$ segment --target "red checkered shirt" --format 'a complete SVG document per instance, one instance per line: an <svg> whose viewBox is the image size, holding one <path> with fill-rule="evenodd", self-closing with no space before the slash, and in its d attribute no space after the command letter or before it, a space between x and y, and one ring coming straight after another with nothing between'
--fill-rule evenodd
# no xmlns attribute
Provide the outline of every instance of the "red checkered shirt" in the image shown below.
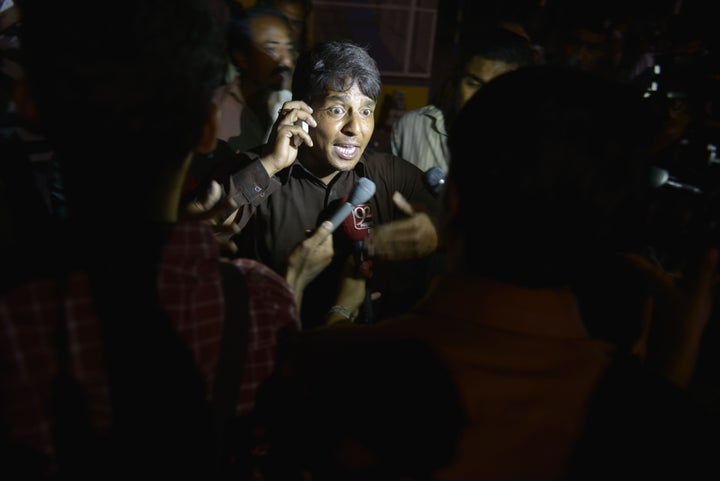
<svg viewBox="0 0 720 481"><path fill-rule="evenodd" d="M57 369L57 357L54 337L58 305L56 281L52 279L38 279L12 291L0 299L0 387L3 397L3 421L9 428L11 441L52 455L51 424L47 409L53 376ZM190 347L208 385L212 387L218 358L224 309L221 279L218 267L219 251L210 227L199 223L177 224L164 251L158 281L160 299L171 320ZM237 408L239 414L252 410L257 386L273 371L277 331L287 326L300 327L299 318L292 290L282 277L262 264L249 259L235 259L234 263L243 274L249 293L249 343ZM70 274L65 304L73 372L86 394L95 426L102 431L110 426L110 414L107 380L101 349L100 332L88 279L82 271Z"/></svg>

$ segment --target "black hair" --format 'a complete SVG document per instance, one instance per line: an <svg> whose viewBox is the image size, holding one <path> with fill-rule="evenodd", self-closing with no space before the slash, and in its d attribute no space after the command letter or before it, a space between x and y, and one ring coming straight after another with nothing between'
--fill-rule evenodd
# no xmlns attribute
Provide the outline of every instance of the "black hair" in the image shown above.
<svg viewBox="0 0 720 481"><path fill-rule="evenodd" d="M227 64L221 32L205 0L129 0L119 9L110 9L105 3L92 0L57 1L53 0L21 0L22 23L19 35L31 94L37 110L41 126L58 157L66 185L81 177L118 182L132 179L135 187L151 188L154 179L171 168L179 166L200 141L214 92L223 82ZM89 19L81 22L72 20L77 17Z"/></svg>
<svg viewBox="0 0 720 481"><path fill-rule="evenodd" d="M258 0L255 4L257 6L270 6L275 8L281 10L280 4L295 5L300 5L304 12L302 22L299 41L297 46L298 51L305 50L308 44L308 18L310 15L313 8L312 0ZM294 27L299 20L288 18L289 23Z"/></svg>
<svg viewBox="0 0 720 481"><path fill-rule="evenodd" d="M452 71L442 84L433 99L433 103L444 111L447 123L452 124L456 115L457 101L456 97L459 82L466 73L466 69L473 58L478 57L492 61L499 61L522 67L535 64L535 53L529 41L520 35L505 28L495 25L490 25L475 29L468 28L462 32L459 41L459 52Z"/></svg>
<svg viewBox="0 0 720 481"><path fill-rule="evenodd" d="M520 35L505 28L497 26L490 26L480 29L467 29L460 36L460 56L459 65L462 70L473 57L481 57L489 60L500 61L510 64L515 64L519 67L531 65L534 61L534 52L529 41Z"/></svg>
<svg viewBox="0 0 720 481"><path fill-rule="evenodd" d="M82 126L88 137L100 136L107 150L115 150L129 144L136 147L162 143L164 152L184 155L194 148L200 137L213 92L222 83L226 65L221 38L204 0L169 2L158 0L132 0L123 4L123 9L109 11L102 2L79 0L67 3L50 0L20 0L23 19L20 35L32 94L48 134L74 132ZM83 14L92 20L84 22L63 22L64 17Z"/></svg>
<svg viewBox="0 0 720 481"><path fill-rule="evenodd" d="M297 100L302 100L309 103L315 97L322 94L327 90L345 91L351 88L355 82L364 95L377 102L379 98L381 87L381 78L376 62L369 54L367 49L351 42L332 41L318 43L309 50L302 53L298 59L295 69L292 86L293 98Z"/></svg>
<svg viewBox="0 0 720 481"><path fill-rule="evenodd" d="M251 52L253 46L252 25L256 19L264 17L274 17L280 20L291 32L291 27L288 19L283 13L271 6L258 4L247 9L239 10L235 12L231 11L228 22L226 35L228 52L240 51L247 53Z"/></svg>
<svg viewBox="0 0 720 481"><path fill-rule="evenodd" d="M304 9L306 18L310 14L313 8L312 0L257 0L256 5L277 5L278 3L301 4Z"/></svg>

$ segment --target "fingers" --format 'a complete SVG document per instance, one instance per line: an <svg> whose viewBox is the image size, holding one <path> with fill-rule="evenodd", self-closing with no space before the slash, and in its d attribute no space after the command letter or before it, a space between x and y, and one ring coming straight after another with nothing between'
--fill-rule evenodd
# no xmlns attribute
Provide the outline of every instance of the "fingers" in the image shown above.
<svg viewBox="0 0 720 481"><path fill-rule="evenodd" d="M308 133L309 126L313 127L317 127L317 123L312 116L313 110L305 102L299 101L291 101L283 103L283 108L278 112L278 133L283 136L290 138L294 147L298 147L303 143L307 143L310 147L314 144Z"/></svg>
<svg viewBox="0 0 720 481"><path fill-rule="evenodd" d="M407 215L412 216L415 212L413 208L410 204L404 197L401 193L396 191L393 194L392 198L395 204L401 211Z"/></svg>
<svg viewBox="0 0 720 481"><path fill-rule="evenodd" d="M286 137L290 138L292 145L296 148L300 147L304 143L308 144L308 146L313 146L313 142L308 132L300 125L293 125L291 126L281 126L280 129Z"/></svg>
<svg viewBox="0 0 720 481"><path fill-rule="evenodd" d="M297 157L299 147L304 143L312 147L314 142L301 123L305 122L309 127L317 127L317 123L312 116L312 109L302 101L292 101L283 103L283 108L279 110L277 117L268 140L264 147L260 161L270 177L292 164Z"/></svg>
<svg viewBox="0 0 720 481"><path fill-rule="evenodd" d="M717 271L720 255L720 253L717 248L711 248L704 251L700 259L683 278L687 282L686 286L697 291L710 289L717 283L718 277ZM669 293L677 284L678 279L673 275L667 272L644 257L636 254L627 254L626 257L635 268L644 275L656 293Z"/></svg>
<svg viewBox="0 0 720 481"><path fill-rule="evenodd" d="M673 277L661 268L642 255L629 253L624 256L636 270L637 269L649 283L652 289L656 293L665 293L671 290L675 283Z"/></svg>
<svg viewBox="0 0 720 481"><path fill-rule="evenodd" d="M276 134L278 139L286 138L289 139L292 146L296 148L306 142L310 147L314 144L309 134L301 124L301 121L295 121L298 122L289 124L284 122L280 123L276 128ZM277 122L281 122L281 118L279 117ZM294 115L288 114L288 118Z"/></svg>
<svg viewBox="0 0 720 481"><path fill-rule="evenodd" d="M221 254L228 255L232 256L237 253L238 249L237 245L232 240L228 240L218 239L217 241Z"/></svg>
<svg viewBox="0 0 720 481"><path fill-rule="evenodd" d="M438 248L439 242L438 232L431 218L425 213L414 213L411 217L397 220L375 227L370 233L365 242L366 251L369 257L375 257L381 259L395 261L415 259L423 257L432 253Z"/></svg>
<svg viewBox="0 0 720 481"><path fill-rule="evenodd" d="M299 120L305 120L312 127L318 126L312 116L313 109L304 102L299 100L292 100L284 103L282 108L278 111L278 119L285 123L294 123Z"/></svg>
<svg viewBox="0 0 720 481"><path fill-rule="evenodd" d="M224 198L222 188L216 181L211 181L204 196L197 198L186 205L184 215L193 220L211 220L220 214L236 208L237 206L236 202L229 198Z"/></svg>
<svg viewBox="0 0 720 481"><path fill-rule="evenodd" d="M239 233L241 229L236 223L231 223L227 224L213 225L213 230L216 236L223 236L230 237L234 235Z"/></svg>
<svg viewBox="0 0 720 481"><path fill-rule="evenodd" d="M330 239L333 231L333 226L332 222L328 221L324 221L315 231L312 236L316 241L318 246Z"/></svg>
<svg viewBox="0 0 720 481"><path fill-rule="evenodd" d="M218 182L213 180L210 183L206 192L206 198L202 202L203 211L207 211L214 207L220 200L223 194L222 189Z"/></svg>

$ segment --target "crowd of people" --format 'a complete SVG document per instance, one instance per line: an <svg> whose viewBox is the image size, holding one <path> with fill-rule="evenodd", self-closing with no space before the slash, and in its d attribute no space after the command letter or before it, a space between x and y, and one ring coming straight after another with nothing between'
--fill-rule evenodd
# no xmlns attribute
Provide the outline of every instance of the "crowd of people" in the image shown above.
<svg viewBox="0 0 720 481"><path fill-rule="evenodd" d="M613 477L714 478L720 470L713 458L719 446L716 294L720 246L713 235L712 169L681 165L689 141L710 145L716 124L710 96L678 66L659 76L672 54L703 61L702 80L711 80L712 41L679 27L675 11L644 26L618 14L591 18L560 2L549 2L561 12L541 29L534 16L505 11L463 29L453 68L429 104L397 119L386 152L372 147L383 77L367 47L346 39L312 43L308 23L311 1L260 1L248 8L234 0L131 0L116 10L94 0L4 0L0 9L4 114L0 138L0 224L3 272L0 294L0 469L3 479L122 479L139 475L262 481L598 480ZM691 197L700 221L669 225L668 191Z"/></svg>

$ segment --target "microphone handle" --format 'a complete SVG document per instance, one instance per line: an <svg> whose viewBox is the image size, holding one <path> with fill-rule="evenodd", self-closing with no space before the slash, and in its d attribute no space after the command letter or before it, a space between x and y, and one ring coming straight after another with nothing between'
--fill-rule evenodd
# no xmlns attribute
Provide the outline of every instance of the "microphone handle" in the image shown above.
<svg viewBox="0 0 720 481"><path fill-rule="evenodd" d="M348 202L344 202L338 209L331 217L328 221L332 222L333 226L332 232L334 232L339 226L343 224L344 220L352 213L353 205Z"/></svg>

